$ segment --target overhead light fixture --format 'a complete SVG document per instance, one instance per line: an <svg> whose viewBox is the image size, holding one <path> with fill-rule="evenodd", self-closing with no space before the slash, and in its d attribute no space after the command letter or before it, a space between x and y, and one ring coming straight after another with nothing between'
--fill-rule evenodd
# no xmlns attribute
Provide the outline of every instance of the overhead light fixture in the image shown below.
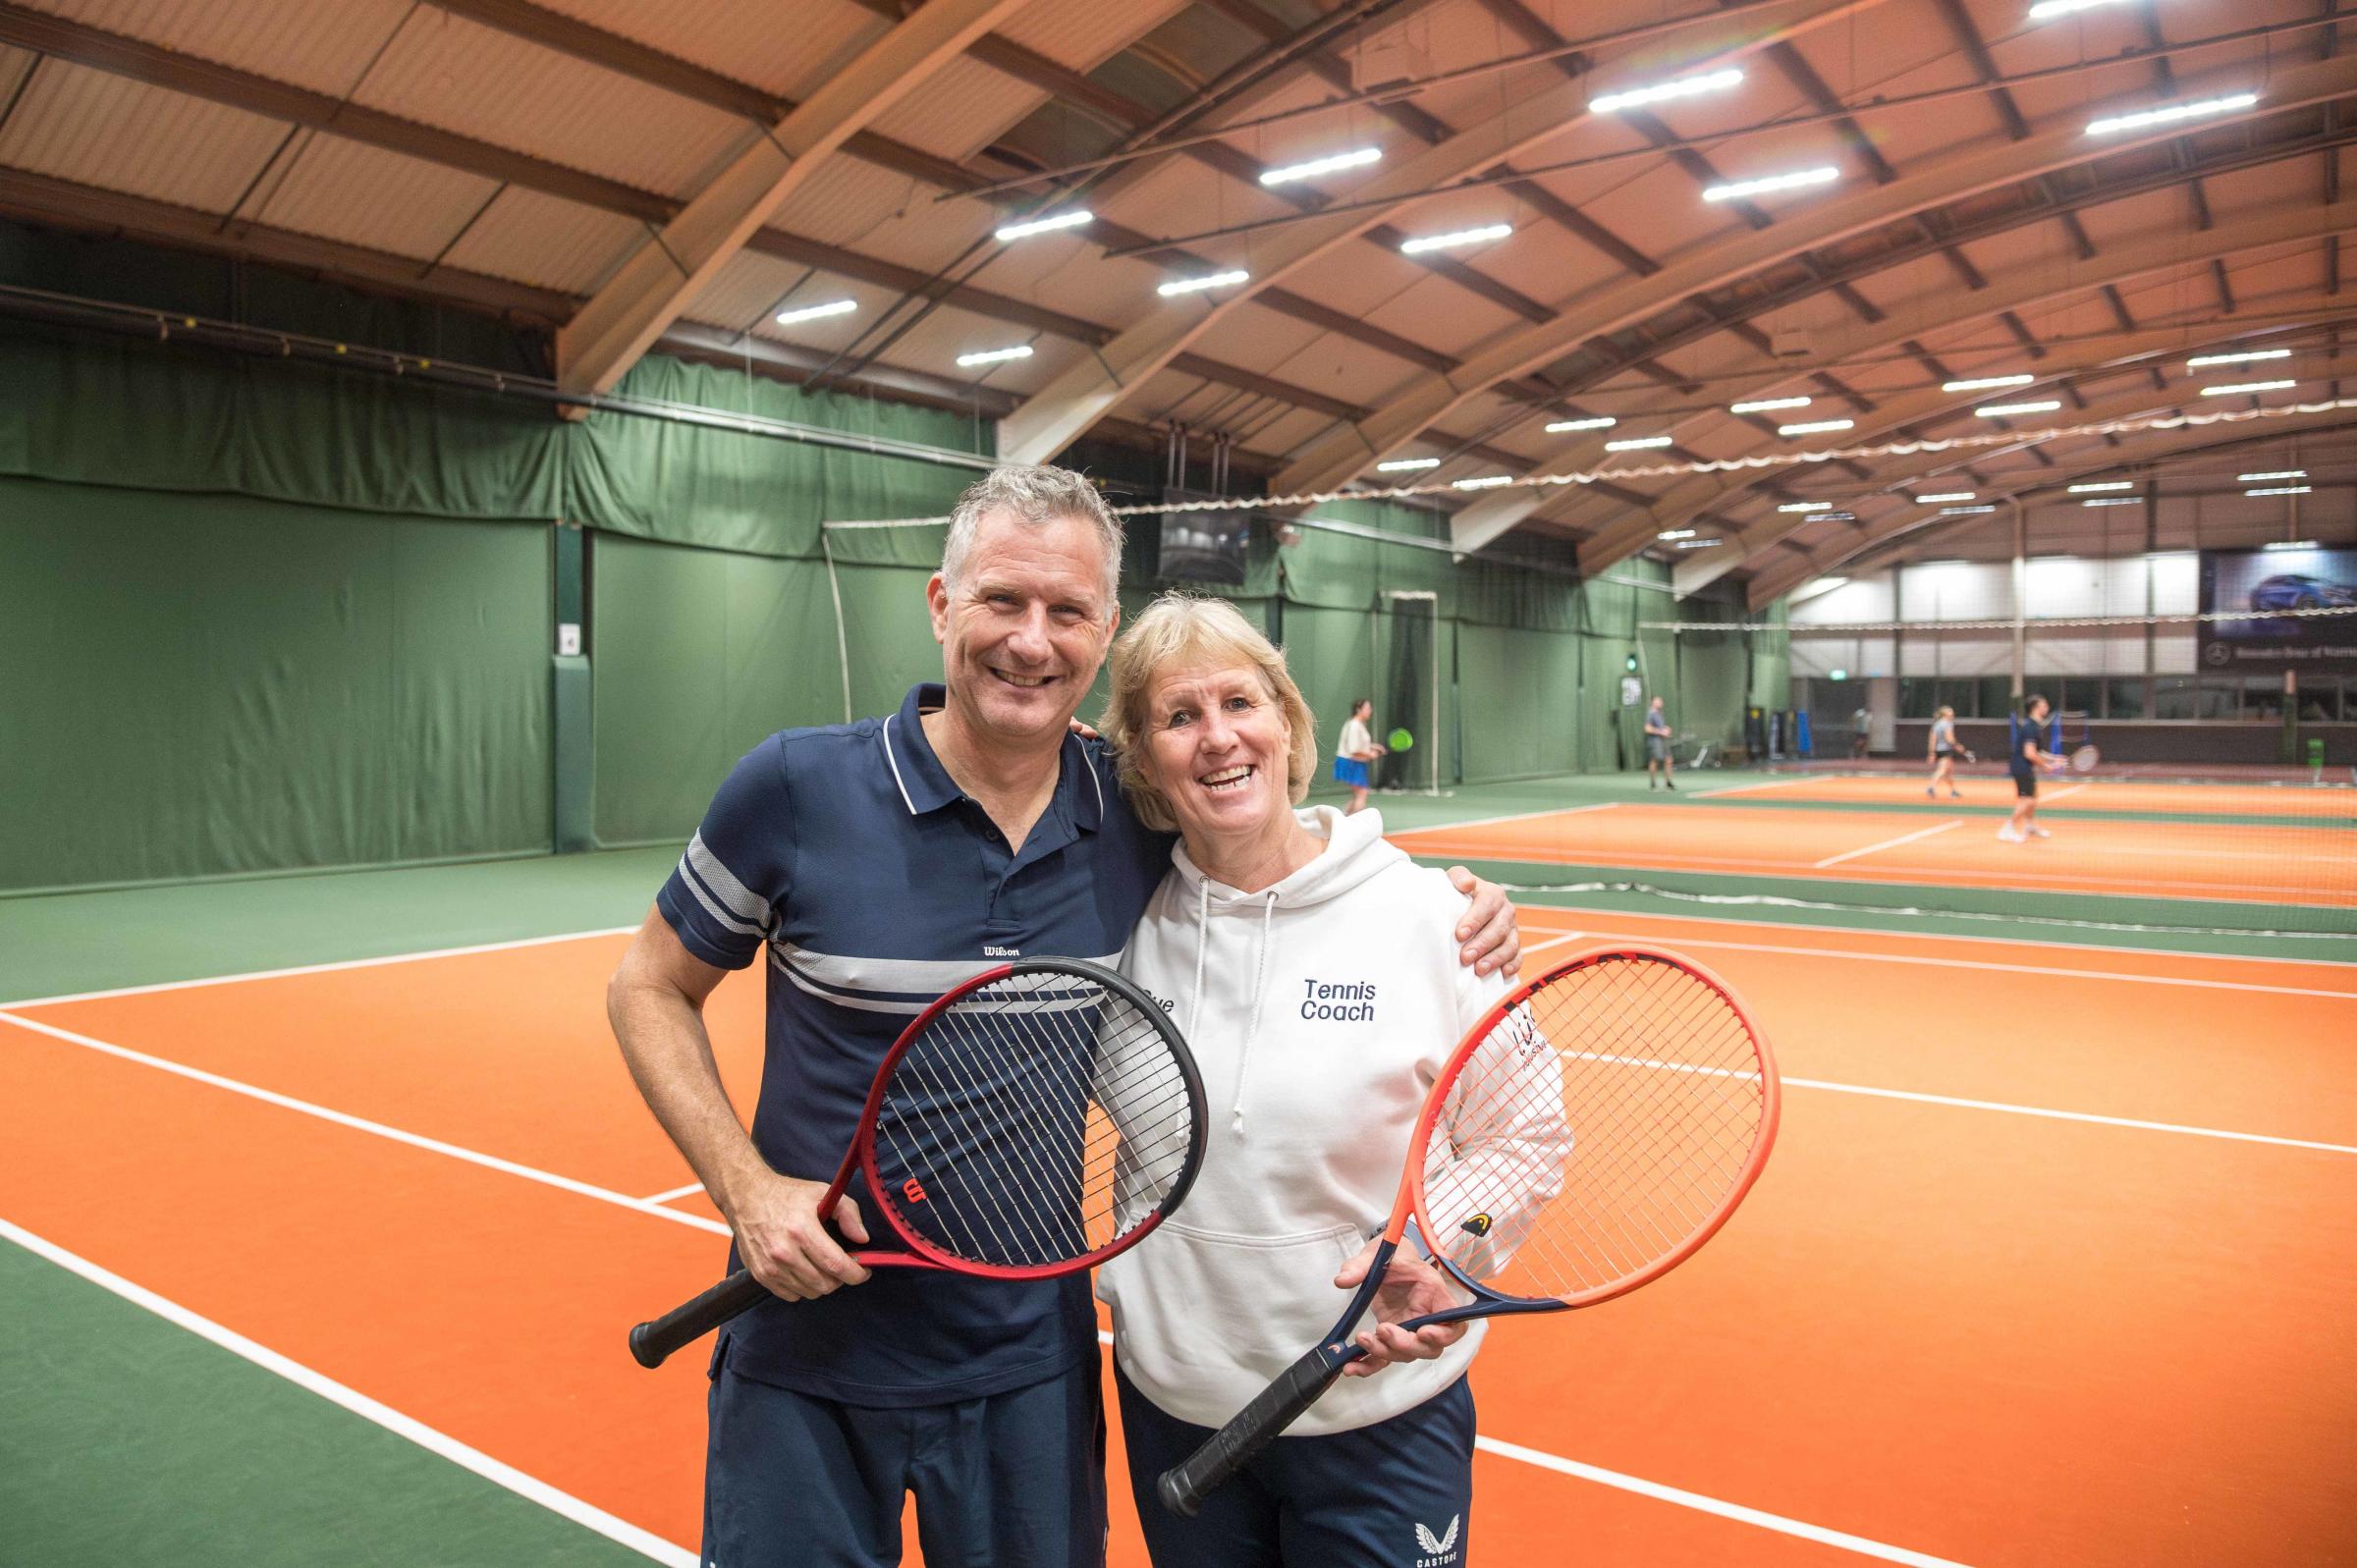
<svg viewBox="0 0 2357 1568"><path fill-rule="evenodd" d="M1094 215L1089 210L1081 209L1043 218L1024 221L1003 227L995 231L995 238L1003 243L1039 234L1076 227L1091 222Z"/></svg>
<svg viewBox="0 0 2357 1568"><path fill-rule="evenodd" d="M1548 423L1544 428L1547 433L1561 433L1614 427L1617 421L1614 416L1597 416L1561 420Z"/></svg>
<svg viewBox="0 0 2357 1568"><path fill-rule="evenodd" d="M1806 396L1740 402L1729 406L1729 412L1737 415L1770 411L1810 406L1814 399Z"/></svg>
<svg viewBox="0 0 2357 1568"><path fill-rule="evenodd" d="M2133 506L2140 506L2145 503L2142 497L2110 497L2089 499L2082 502L2084 508L2100 508Z"/></svg>
<svg viewBox="0 0 2357 1568"><path fill-rule="evenodd" d="M1667 447L1672 445L1673 437L1667 435L1660 435L1606 442L1606 451L1624 451Z"/></svg>
<svg viewBox="0 0 2357 1568"><path fill-rule="evenodd" d="M2131 490L2135 488L2135 482L2122 480L2074 484L2067 487L2067 494L2084 494Z"/></svg>
<svg viewBox="0 0 2357 1568"><path fill-rule="evenodd" d="M1390 472L1423 470L1439 466L1443 460L1436 457L1386 460L1376 464L1377 471Z"/></svg>
<svg viewBox="0 0 2357 1568"><path fill-rule="evenodd" d="M1807 501L1781 505L1776 509L1782 514L1803 514L1827 511L1833 509L1834 503L1827 501Z"/></svg>
<svg viewBox="0 0 2357 1568"><path fill-rule="evenodd" d="M1249 273L1242 270L1233 270L1193 279L1180 280L1159 285L1157 293L1164 297L1174 297L1240 284L1249 280Z"/></svg>
<svg viewBox="0 0 2357 1568"><path fill-rule="evenodd" d="M1605 114L1653 103L1688 97L1731 88L1741 82L1744 74L1738 69L1728 68L1706 74L1605 94L1589 101L1588 108L1591 113Z"/></svg>
<svg viewBox="0 0 2357 1568"><path fill-rule="evenodd" d="M1699 530L1687 528L1660 531L1657 535L1657 539L1663 541L1674 541L1695 538Z"/></svg>
<svg viewBox="0 0 2357 1568"><path fill-rule="evenodd" d="M1378 147L1364 147L1296 164L1267 170L1259 176L1259 183L1265 187L1273 187L1353 167L1371 164L1380 160L1382 153Z"/></svg>
<svg viewBox="0 0 2357 1568"><path fill-rule="evenodd" d="M1993 505L1975 505L1944 508L1936 516L1955 516L1992 514L1998 509Z"/></svg>
<svg viewBox="0 0 2357 1568"><path fill-rule="evenodd" d="M2308 477L2307 470L2285 470L2281 471L2249 473L2236 475L2237 482L2250 483L2257 483L2277 480L2299 479Z"/></svg>
<svg viewBox="0 0 2357 1568"><path fill-rule="evenodd" d="M1837 511L1815 514L1810 520L1849 522L1857 520L1855 514L1844 511Z"/></svg>
<svg viewBox="0 0 2357 1568"><path fill-rule="evenodd" d="M1790 189L1807 188L1831 183L1839 177L1838 167L1822 166L1809 169L1708 188L1703 192L1703 200L1715 203Z"/></svg>
<svg viewBox="0 0 2357 1568"><path fill-rule="evenodd" d="M1944 383L1942 390L1947 393L1955 393L1988 390L1996 390L2031 384L2036 377L2027 373L1968 379L1953 380Z"/></svg>
<svg viewBox="0 0 2357 1568"><path fill-rule="evenodd" d="M1917 496L1913 499L1920 505L1933 505L1948 503L1970 502L1977 499L1977 492L1949 492Z"/></svg>
<svg viewBox="0 0 2357 1568"><path fill-rule="evenodd" d="M2027 414L2050 412L2059 409L2062 404L2057 400L1983 406L1975 410L1976 416L2001 418Z"/></svg>
<svg viewBox="0 0 2357 1568"><path fill-rule="evenodd" d="M1680 550L1711 548L1721 545L1724 541L1719 538L1698 538L1681 541L1674 547Z"/></svg>
<svg viewBox="0 0 2357 1568"><path fill-rule="evenodd" d="M2028 20L2034 23L2051 21L2079 12L2104 6L2122 3L2124 0L2040 0L2028 10Z"/></svg>
<svg viewBox="0 0 2357 1568"><path fill-rule="evenodd" d="M1460 479L1453 482L1455 488L1466 490L1487 489L1515 483L1515 476L1500 474Z"/></svg>
<svg viewBox="0 0 2357 1568"><path fill-rule="evenodd" d="M2254 106L2259 101L2258 94L2245 92L2209 99L2172 104L2154 109L2094 121L2087 128L2087 135L2099 135L2227 113Z"/></svg>
<svg viewBox="0 0 2357 1568"><path fill-rule="evenodd" d="M1408 240L1401 243L1399 248L1402 254L1416 254L1434 250L1486 243L1506 238L1513 232L1510 224L1497 224L1458 232Z"/></svg>
<svg viewBox="0 0 2357 1568"><path fill-rule="evenodd" d="M2201 395L2206 397L2249 395L2293 388L2299 384L2296 380L2282 379L2267 381L2206 387L2201 389Z"/></svg>
<svg viewBox="0 0 2357 1568"><path fill-rule="evenodd" d="M2293 351L2286 349L2271 349L2234 352L2224 352L2191 357L2186 362L2186 369L2190 369L2288 358Z"/></svg>
<svg viewBox="0 0 2357 1568"><path fill-rule="evenodd" d="M1025 345L997 350L972 352L958 356L956 362L960 368L1029 357L1034 351L1031 346Z"/></svg>
<svg viewBox="0 0 2357 1568"><path fill-rule="evenodd" d="M2255 489L2245 491L2246 497L2260 497L2306 494L2311 492L2313 487L2306 485L2289 486Z"/></svg>
<svg viewBox="0 0 2357 1568"><path fill-rule="evenodd" d="M857 302L850 298L819 304L779 311L773 319L780 325L791 325L795 323L852 312L857 308Z"/></svg>
<svg viewBox="0 0 2357 1568"><path fill-rule="evenodd" d="M1782 425L1779 426L1779 435L1785 437L1792 437L1848 430L1854 427L1855 421L1850 419L1835 419Z"/></svg>
<svg viewBox="0 0 2357 1568"><path fill-rule="evenodd" d="M2294 541L2270 542L2263 544L2262 549L2271 552L2317 549L2322 547L2314 541Z"/></svg>

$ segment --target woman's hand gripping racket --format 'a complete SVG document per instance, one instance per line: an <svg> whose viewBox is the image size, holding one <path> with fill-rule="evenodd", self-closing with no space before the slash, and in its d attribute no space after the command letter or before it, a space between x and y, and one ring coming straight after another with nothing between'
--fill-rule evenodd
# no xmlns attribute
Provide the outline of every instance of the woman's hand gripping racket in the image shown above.
<svg viewBox="0 0 2357 1568"><path fill-rule="evenodd" d="M1768 1047L1738 1001L1708 972L1664 951L1622 946L1584 952L1509 993L1460 1043L1427 1094L1394 1208L1359 1290L1332 1330L1186 1461L1159 1478L1159 1496L1174 1512L1192 1517L1209 1495L1320 1398L1363 1351L1350 1334L1385 1279L1394 1251L1411 1238L1465 1297L1461 1304L1398 1324L1404 1331L1490 1316L1590 1307L1654 1280L1690 1256L1727 1220L1763 1168L1779 1122L1780 1083Z"/></svg>
<svg viewBox="0 0 2357 1568"><path fill-rule="evenodd" d="M850 1254L860 1265L923 1268L1011 1279L1047 1278L1087 1269L1136 1244L1181 1202L1196 1176L1208 1122L1196 1064L1163 1009L1125 978L1077 960L1025 959L980 973L931 1003L900 1036L877 1070L857 1131L816 1212L831 1217L856 1174L904 1249L862 1249ZM766 1298L767 1287L741 1269L714 1287L629 1334L632 1355L647 1368Z"/></svg>

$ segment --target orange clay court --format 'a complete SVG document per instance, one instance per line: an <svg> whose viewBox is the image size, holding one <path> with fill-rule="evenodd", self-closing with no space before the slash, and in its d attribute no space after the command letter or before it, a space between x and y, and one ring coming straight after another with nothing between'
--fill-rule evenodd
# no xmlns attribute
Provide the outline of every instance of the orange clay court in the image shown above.
<svg viewBox="0 0 2357 1568"><path fill-rule="evenodd" d="M1528 964L1618 938L1664 944L1717 970L1745 998L1778 1049L1787 1085L1784 1130L1759 1189L1722 1235L1668 1280L1585 1314L1497 1327L1474 1374L1481 1432L1470 1562L1612 1564L2319 1565L2348 1560L2357 1496L2344 1457L2357 1426L2357 969L2341 950L2274 959L1534 906L1522 918ZM207 1377L269 1382L254 1357L340 1406L336 1430L306 1442L384 1494L364 1433L388 1423L475 1478L541 1503L568 1533L556 1559L694 1562L703 1428L701 1357L643 1373L622 1348L627 1325L709 1282L723 1253L722 1226L637 1101L606 1032L599 993L626 940L619 930L9 1005L0 1011L0 1206L11 1238L68 1272L163 1304L214 1363ZM1782 867L1874 838L1879 816L1790 817L1772 841L1741 808L1684 808L1683 838ZM1491 857L1611 831L1615 849L1671 840L1670 808L1627 804L1580 816L1401 835ZM731 1092L749 1105L759 1067L757 982L735 976L715 996L714 1033ZM1143 1564L1115 1438L1114 1562ZM366 877L315 880L300 896L362 905ZM242 1395L218 1394L220 1441L269 1443L235 1427ZM449 1526L423 1517L407 1526L427 1554ZM47 1393L71 1390L78 1360L62 1354Z"/></svg>

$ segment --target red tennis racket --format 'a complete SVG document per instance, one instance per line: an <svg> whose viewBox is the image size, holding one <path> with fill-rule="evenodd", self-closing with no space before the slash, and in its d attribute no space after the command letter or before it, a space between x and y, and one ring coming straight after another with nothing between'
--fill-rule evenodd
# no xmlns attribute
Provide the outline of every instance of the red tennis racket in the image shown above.
<svg viewBox="0 0 2357 1568"><path fill-rule="evenodd" d="M1694 1253L1728 1217L1761 1172L1778 1125L1781 1086L1769 1048L1737 1000L1709 972L1665 951L1621 946L1573 956L1506 997L1462 1039L1426 1097L1390 1219L1361 1286L1330 1333L1157 1486L1164 1505L1186 1517L1319 1398L1364 1351L1350 1339L1398 1247L1410 1238L1466 1297L1460 1305L1400 1323L1404 1330L1497 1315L1552 1312L1597 1305L1660 1277Z"/></svg>
<svg viewBox="0 0 2357 1568"><path fill-rule="evenodd" d="M932 1002L900 1035L876 1072L856 1133L817 1210L829 1217L856 1174L863 1178L862 1213L880 1215L905 1250L867 1248L850 1254L865 1267L922 1268L1012 1279L1047 1278L1085 1270L1136 1244L1184 1199L1200 1164L1208 1125L1200 1077L1181 1037L1153 999L1117 974L1078 960L1024 959L980 973ZM698 1297L630 1331L633 1358L647 1368L768 1297L767 1287L741 1269Z"/></svg>

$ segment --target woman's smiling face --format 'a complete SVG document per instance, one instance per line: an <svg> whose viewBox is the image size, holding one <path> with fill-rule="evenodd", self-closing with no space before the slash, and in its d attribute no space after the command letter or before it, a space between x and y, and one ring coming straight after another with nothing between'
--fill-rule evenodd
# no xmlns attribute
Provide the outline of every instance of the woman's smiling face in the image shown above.
<svg viewBox="0 0 2357 1568"><path fill-rule="evenodd" d="M1142 765L1148 781L1165 796L1189 843L1234 845L1274 832L1291 819L1288 771L1291 732L1284 711L1256 668L1241 664L1221 666L1179 665L1158 673L1149 683L1146 708L1147 743Z"/></svg>

